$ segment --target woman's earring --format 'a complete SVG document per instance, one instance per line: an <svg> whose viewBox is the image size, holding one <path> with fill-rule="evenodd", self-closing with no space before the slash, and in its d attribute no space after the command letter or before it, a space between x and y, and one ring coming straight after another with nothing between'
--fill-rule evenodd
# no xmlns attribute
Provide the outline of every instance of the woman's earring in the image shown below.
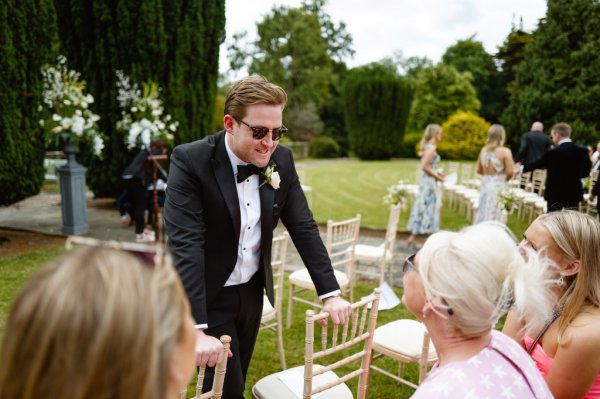
<svg viewBox="0 0 600 399"><path fill-rule="evenodd" d="M563 275L561 274L559 278L556 282L556 285L560 287L564 286L565 284L565 280Z"/></svg>

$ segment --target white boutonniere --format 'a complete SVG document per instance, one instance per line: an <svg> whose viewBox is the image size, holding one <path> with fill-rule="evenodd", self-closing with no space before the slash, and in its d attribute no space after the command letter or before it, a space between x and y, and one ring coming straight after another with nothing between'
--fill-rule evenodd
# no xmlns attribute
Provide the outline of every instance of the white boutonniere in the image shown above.
<svg viewBox="0 0 600 399"><path fill-rule="evenodd" d="M280 186L281 179L279 173L280 172L275 171L276 164L271 164L273 165L268 166L266 170L262 173L265 179L261 186L266 183L267 183L272 186L275 190L279 188Z"/></svg>

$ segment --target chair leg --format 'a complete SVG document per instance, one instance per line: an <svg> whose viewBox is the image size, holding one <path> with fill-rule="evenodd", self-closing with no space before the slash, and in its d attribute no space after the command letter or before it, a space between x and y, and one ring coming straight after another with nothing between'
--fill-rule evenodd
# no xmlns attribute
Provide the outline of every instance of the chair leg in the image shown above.
<svg viewBox="0 0 600 399"><path fill-rule="evenodd" d="M278 321L276 329L277 329L277 333L278 347L280 362L282 370L286 370L286 366L285 353L283 343L283 335L282 330L283 328L282 323L281 316L282 315L278 314Z"/></svg>
<svg viewBox="0 0 600 399"><path fill-rule="evenodd" d="M290 328L292 323L293 302L294 290L294 284L290 282L290 287L288 297L288 304L286 322L286 328Z"/></svg>

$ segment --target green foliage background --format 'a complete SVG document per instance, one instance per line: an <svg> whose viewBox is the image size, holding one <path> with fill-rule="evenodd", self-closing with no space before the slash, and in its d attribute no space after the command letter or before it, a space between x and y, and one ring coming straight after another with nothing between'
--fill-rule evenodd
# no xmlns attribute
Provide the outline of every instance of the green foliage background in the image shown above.
<svg viewBox="0 0 600 399"><path fill-rule="evenodd" d="M78 70L87 81L89 90L95 97L94 111L101 115L100 128L108 136L103 160L93 159L84 150L81 157L84 164L88 167L87 182L96 196L113 196L117 194L121 172L135 154L129 153L125 147L123 134L115 130L116 121L120 119L120 112L116 98L116 70L120 69L130 76L133 82L154 81L160 85L166 113L170 113L179 124L175 138L176 144L194 140L213 133L214 104L218 71L219 44L224 40L225 12L225 0L132 0L117 0L110 3L90 0L55 0L62 51L67 56L71 68Z"/></svg>
<svg viewBox="0 0 600 399"><path fill-rule="evenodd" d="M404 134L413 95L413 91L407 79L398 75L395 69L388 65L375 63L350 70L346 79L343 92L345 117L350 147L355 154L362 159L387 159L397 154L401 145Z"/></svg>
<svg viewBox="0 0 600 399"><path fill-rule="evenodd" d="M43 180L44 132L38 124L40 116L37 108L41 101L40 96L42 86L40 67L54 57L56 34L56 18L52 1L14 0L0 1L0 147L2 151L0 158L0 205L11 204L39 192Z"/></svg>
<svg viewBox="0 0 600 399"><path fill-rule="evenodd" d="M476 159L480 151L487 139L487 134L490 124L482 118L472 113L461 111L449 117L446 122L442 125L443 137L437 146L438 152L443 159L451 159L455 160L466 159Z"/></svg>

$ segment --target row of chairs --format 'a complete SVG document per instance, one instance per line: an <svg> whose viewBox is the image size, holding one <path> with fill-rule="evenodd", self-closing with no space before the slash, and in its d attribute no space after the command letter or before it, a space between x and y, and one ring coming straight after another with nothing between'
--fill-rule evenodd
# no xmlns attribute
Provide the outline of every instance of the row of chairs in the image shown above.
<svg viewBox="0 0 600 399"><path fill-rule="evenodd" d="M335 267L344 269L344 272L336 270L335 274L343 291L350 298L352 294L352 282L357 274L378 275L380 283L384 281L386 273L390 277L393 257L393 247L401 206L390 206L390 215L384 243L378 247L356 245L360 224L360 216L337 222L328 222L325 245ZM371 334L373 339L372 346L373 360L386 356L398 361L398 373L394 374L377 365L371 364L371 369L378 371L414 388L418 385L404 378L404 363L419 363L419 383L425 378L428 368L437 358L435 350L429 343L429 337L423 324L413 320L398 320L375 329ZM274 274L276 304L274 309L265 297L261 329L271 329L276 332L281 369L286 370L285 352L283 343L282 314L281 307L283 292L284 273L288 235L285 231L282 235L273 239L272 267ZM322 306L317 299L314 286L305 268L290 274L290 288L288 300L287 327L291 325L294 302L304 303L314 308L307 312L307 323L314 324L314 320L325 316L314 316L314 311ZM260 382L254 390L255 397L266 398L275 393L281 394L281 381L294 380L303 377L297 368L274 380L270 378ZM357 269L357 264L364 261L378 264L379 273ZM298 295L302 291L313 291L315 298L314 302ZM332 374L317 378L330 388L333 380ZM334 388L332 397L344 397L345 388ZM321 390L305 386L305 394L311 390L313 394ZM363 306L358 301L353 307ZM348 326L342 328L345 335ZM327 373L332 369L328 368L322 372ZM357 256L359 247L361 256ZM333 330L337 335L337 326ZM342 337L340 343L347 339ZM288 385L295 386L292 381ZM366 371L363 366L361 373Z"/></svg>

